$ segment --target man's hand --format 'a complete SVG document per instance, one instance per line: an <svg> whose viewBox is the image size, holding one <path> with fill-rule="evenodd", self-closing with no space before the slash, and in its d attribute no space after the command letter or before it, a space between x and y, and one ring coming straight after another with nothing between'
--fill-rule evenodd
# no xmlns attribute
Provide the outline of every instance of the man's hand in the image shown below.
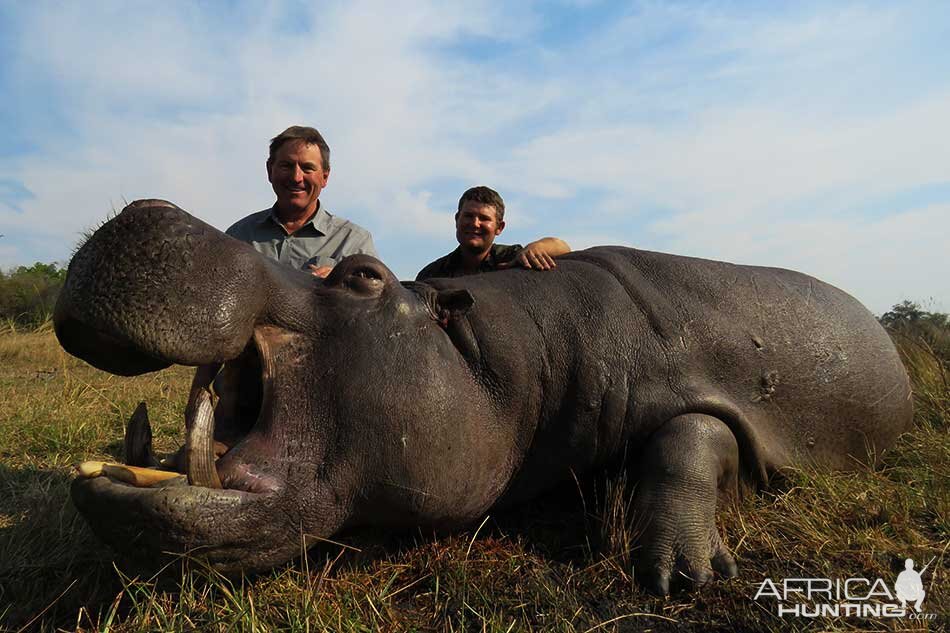
<svg viewBox="0 0 950 633"><path fill-rule="evenodd" d="M556 264L552 256L548 254L542 245L537 242L533 242L524 247L515 257L509 265L519 265L525 268L539 270L549 270L555 268Z"/></svg>
<svg viewBox="0 0 950 633"><path fill-rule="evenodd" d="M317 266L313 264L309 264L310 271L312 275L322 278L326 278L333 268L332 266Z"/></svg>
<svg viewBox="0 0 950 633"><path fill-rule="evenodd" d="M498 265L497 269L505 269L517 266L535 270L550 270L556 268L555 257L571 252L568 244L562 240L552 237L546 237L528 244L518 252L512 260Z"/></svg>

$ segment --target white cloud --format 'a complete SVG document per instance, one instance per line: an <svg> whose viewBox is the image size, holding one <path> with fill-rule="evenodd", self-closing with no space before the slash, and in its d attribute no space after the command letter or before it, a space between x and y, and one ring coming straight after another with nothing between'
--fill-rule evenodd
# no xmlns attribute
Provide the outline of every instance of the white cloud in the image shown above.
<svg viewBox="0 0 950 633"><path fill-rule="evenodd" d="M34 242L62 244L61 254L35 254L14 239L0 251L0 265L66 257L77 234L127 199L166 197L220 228L273 201L264 172L267 140L289 123L320 126L333 147L332 176L323 198L329 208L373 230L390 267L406 276L446 250L458 187L493 185L509 200L509 235L560 234L578 248L603 241L752 263L794 266L845 287L878 311L905 296L950 302L950 292L940 279L920 279L908 251L935 270L950 268L950 257L934 239L944 206L909 203L881 210L882 200L946 178L950 155L950 85L931 60L915 70L931 74L925 90L908 89L900 44L912 40L928 19L918 8L837 5L779 15L736 14L710 4L698 7L647 3L576 38L540 40L545 15L490 2L452 6L426 1L410 5L361 2L346 4L255 5L227 21L196 5L72 5L30 13L23 32L45 34L42 47L24 35L10 75L53 84L73 132L44 139L42 122L29 122L40 146L36 153L0 159L4 176L21 181L36 197L21 202L24 213L0 211L0 233L36 235ZM478 58L455 46L473 40L491 54ZM393 247L407 240L420 246L410 250Z"/></svg>
<svg viewBox="0 0 950 633"><path fill-rule="evenodd" d="M869 219L853 214L838 217L816 218L805 221L782 221L756 233L747 241L728 241L731 236L714 227L708 241L719 239L725 242L717 247L726 255L731 245L735 247L731 260L756 264L767 260L770 265L794 269L814 275L855 295L877 314L882 313L904 298L919 300L934 297L944 310L950 308L950 280L941 272L946 270L945 236L950 234L950 203L901 210L897 213L877 219ZM709 244L693 242L695 249L708 248Z"/></svg>

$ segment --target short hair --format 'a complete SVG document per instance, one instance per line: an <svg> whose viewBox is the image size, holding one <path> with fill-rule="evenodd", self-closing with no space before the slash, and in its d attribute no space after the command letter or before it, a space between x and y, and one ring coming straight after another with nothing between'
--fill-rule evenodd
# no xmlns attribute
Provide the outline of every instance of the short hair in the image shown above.
<svg viewBox="0 0 950 633"><path fill-rule="evenodd" d="M292 141L301 141L307 145L315 145L320 149L322 167L324 172L328 172L330 168L330 150L328 145L318 130L312 127L300 126L291 126L272 139L271 138L269 149L269 162L273 160L274 156L279 148L286 143Z"/></svg>
<svg viewBox="0 0 950 633"><path fill-rule="evenodd" d="M503 221L505 206L503 199L496 191L486 186L477 186L469 189L463 193L458 203L458 211L460 212L465 202L470 201L481 204L493 206L496 210L497 221Z"/></svg>

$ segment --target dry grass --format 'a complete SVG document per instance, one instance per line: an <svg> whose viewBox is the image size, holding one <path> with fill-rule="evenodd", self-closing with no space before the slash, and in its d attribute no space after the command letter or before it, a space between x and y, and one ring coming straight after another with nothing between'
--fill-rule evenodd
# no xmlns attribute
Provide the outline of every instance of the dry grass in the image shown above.
<svg viewBox="0 0 950 633"><path fill-rule="evenodd" d="M132 631L179 630L242 631L507 631L530 630L581 631L670 631L901 630L918 628L937 630L947 626L950 528L950 440L947 433L950 405L946 368L924 346L905 340L902 350L917 390L917 428L886 456L882 468L845 474L797 472L773 492L745 498L720 513L725 536L740 565L741 578L661 601L637 588L630 558L629 487L622 477L574 482L516 512L490 517L480 526L450 535L361 533L338 536L342 545L325 543L286 567L251 579L228 580L187 559L157 578L132 578L114 567L110 552L96 542L69 502L70 465L88 457L118 458L126 419L140 400L147 400L159 450L171 450L181 439L183 408L191 372L181 367L133 379L120 379L95 370L63 353L48 328L32 333L9 331L0 335L0 583L0 630ZM937 557L924 579L928 594L924 610L941 615L935 621L777 618L771 605L751 600L763 578L860 576L893 580L907 555L922 561Z"/></svg>

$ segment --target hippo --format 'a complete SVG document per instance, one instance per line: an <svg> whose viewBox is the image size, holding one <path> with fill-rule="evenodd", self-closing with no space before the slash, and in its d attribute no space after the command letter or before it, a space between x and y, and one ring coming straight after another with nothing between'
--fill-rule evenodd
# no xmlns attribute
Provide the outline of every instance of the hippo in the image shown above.
<svg viewBox="0 0 950 633"><path fill-rule="evenodd" d="M913 422L910 380L889 337L869 311L847 293L802 273L609 246L563 255L552 272L516 269L460 278L401 283L381 261L363 254L344 258L324 280L271 261L169 202L141 199L101 226L75 253L53 315L56 335L66 351L107 372L128 377L178 364L197 367L185 414L186 442L178 458L150 467L172 471L172 478L141 486L111 476L81 476L72 483L71 498L99 537L130 560L157 561L167 552L194 552L223 573L260 572L294 559L303 547L357 526L447 529L470 525L488 513L525 502L566 479L620 464L636 481L632 502L637 518L636 579L653 593L668 594L671 577L685 576L694 587L738 572L716 524L717 507L741 491L759 489L783 469L807 466L843 470L875 462Z"/></svg>

